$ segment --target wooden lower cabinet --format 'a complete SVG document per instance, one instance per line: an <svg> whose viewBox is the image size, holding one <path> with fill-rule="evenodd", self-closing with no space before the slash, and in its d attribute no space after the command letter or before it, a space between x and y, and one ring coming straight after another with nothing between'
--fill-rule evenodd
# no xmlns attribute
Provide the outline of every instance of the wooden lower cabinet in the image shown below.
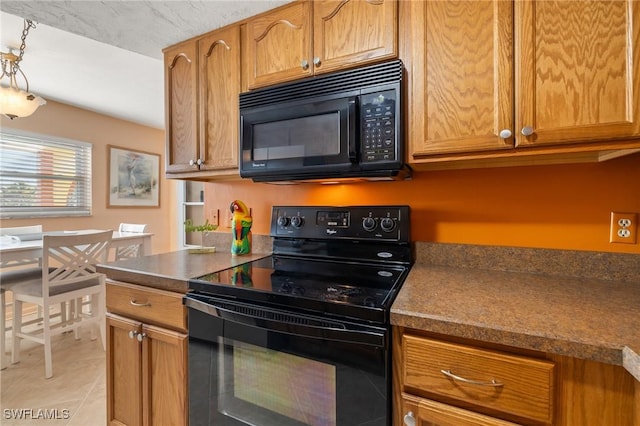
<svg viewBox="0 0 640 426"><path fill-rule="evenodd" d="M511 426L515 426L517 424L477 413L427 399L419 398L405 394L402 399L403 403L402 416L403 426Z"/></svg>
<svg viewBox="0 0 640 426"><path fill-rule="evenodd" d="M637 380L621 366L608 364L592 361L554 355L549 357L554 360L558 368L559 377L558 394L559 407L554 424L561 426L569 426L573 425L590 426L614 425L619 426L640 426L640 387Z"/></svg>
<svg viewBox="0 0 640 426"><path fill-rule="evenodd" d="M640 383L621 366L563 356L531 351L428 333L422 331L394 327L393 364L394 426L429 426L545 425L564 426L640 426ZM502 384L494 388L494 381Z"/></svg>
<svg viewBox="0 0 640 426"><path fill-rule="evenodd" d="M188 424L187 382L186 371L188 336L185 334L142 323L112 314L107 314L107 328L108 332L107 345L107 413L109 425L166 425L175 426Z"/></svg>
<svg viewBox="0 0 640 426"><path fill-rule="evenodd" d="M107 425L112 426L179 426L188 424L188 401L187 358L188 336L186 332L186 315L181 302L182 294L147 288L127 283L107 281L107 312L106 316L107 338Z"/></svg>

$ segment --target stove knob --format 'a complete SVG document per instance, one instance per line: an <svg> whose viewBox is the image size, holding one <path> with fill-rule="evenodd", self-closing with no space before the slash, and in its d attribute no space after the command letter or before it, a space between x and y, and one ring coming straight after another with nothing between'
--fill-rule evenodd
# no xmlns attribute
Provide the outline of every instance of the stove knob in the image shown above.
<svg viewBox="0 0 640 426"><path fill-rule="evenodd" d="M285 216L279 216L277 220L277 224L278 226L285 227L289 225L289 218L288 218Z"/></svg>
<svg viewBox="0 0 640 426"><path fill-rule="evenodd" d="M383 231L388 232L392 232L395 227L395 222L390 218L383 218L380 224Z"/></svg>
<svg viewBox="0 0 640 426"><path fill-rule="evenodd" d="M291 225L295 228L301 228L304 222L304 220L302 217L298 216L295 216L291 218Z"/></svg>
<svg viewBox="0 0 640 426"><path fill-rule="evenodd" d="M374 218L370 217L366 217L365 219L364 217L362 224L363 228L367 231L373 231L376 227L376 221Z"/></svg>

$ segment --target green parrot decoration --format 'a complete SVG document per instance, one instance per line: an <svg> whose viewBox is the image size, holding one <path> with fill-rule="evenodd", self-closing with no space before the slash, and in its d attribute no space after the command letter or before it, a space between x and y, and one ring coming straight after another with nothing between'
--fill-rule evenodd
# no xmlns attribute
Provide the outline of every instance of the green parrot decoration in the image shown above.
<svg viewBox="0 0 640 426"><path fill-rule="evenodd" d="M251 251L251 233L252 219L249 213L249 210L243 202L239 200L234 200L230 205L230 209L232 213L231 227L233 239L231 249L231 253L234 255L240 255L249 254Z"/></svg>

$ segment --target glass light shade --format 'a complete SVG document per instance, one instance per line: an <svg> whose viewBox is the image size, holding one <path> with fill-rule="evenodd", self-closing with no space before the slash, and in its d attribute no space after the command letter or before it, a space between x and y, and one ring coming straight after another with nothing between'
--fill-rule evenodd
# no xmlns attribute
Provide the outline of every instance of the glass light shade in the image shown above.
<svg viewBox="0 0 640 426"><path fill-rule="evenodd" d="M35 112L38 107L47 103L43 98L34 95L23 90L12 87L0 87L0 113L5 115L11 119L18 117L24 117L29 116Z"/></svg>

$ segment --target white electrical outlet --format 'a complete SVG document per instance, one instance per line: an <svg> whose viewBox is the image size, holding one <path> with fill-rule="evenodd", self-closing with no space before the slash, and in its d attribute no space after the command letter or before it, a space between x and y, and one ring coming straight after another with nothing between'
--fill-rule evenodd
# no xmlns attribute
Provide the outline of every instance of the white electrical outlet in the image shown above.
<svg viewBox="0 0 640 426"><path fill-rule="evenodd" d="M637 217L637 213L623 213L611 212L610 239L610 243L621 243L636 244Z"/></svg>

